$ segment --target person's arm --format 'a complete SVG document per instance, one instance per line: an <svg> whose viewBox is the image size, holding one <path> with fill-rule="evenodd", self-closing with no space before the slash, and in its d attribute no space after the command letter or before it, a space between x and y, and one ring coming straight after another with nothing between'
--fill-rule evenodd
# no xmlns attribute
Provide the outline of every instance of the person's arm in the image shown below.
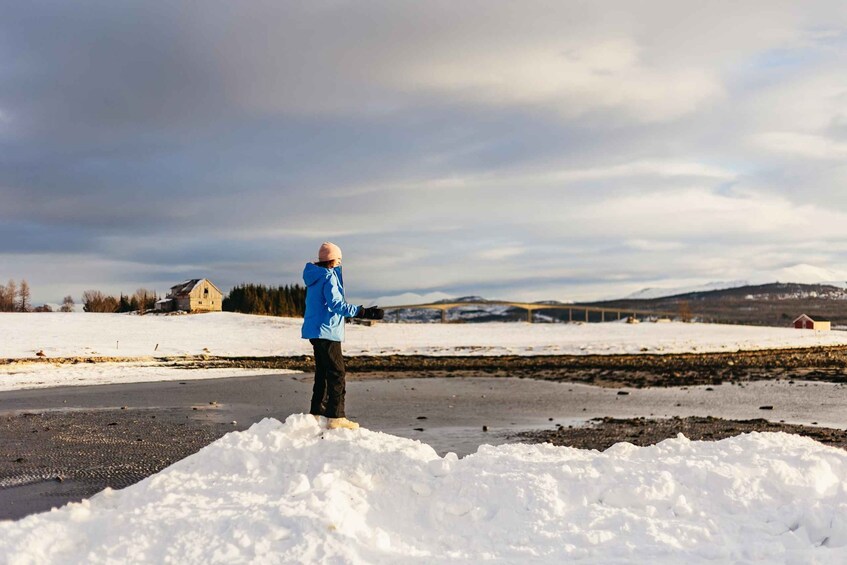
<svg viewBox="0 0 847 565"><path fill-rule="evenodd" d="M338 281L335 275L331 273L328 283L323 286L324 297L329 310L333 313L352 318L356 316L362 307L346 303L338 285Z"/></svg>

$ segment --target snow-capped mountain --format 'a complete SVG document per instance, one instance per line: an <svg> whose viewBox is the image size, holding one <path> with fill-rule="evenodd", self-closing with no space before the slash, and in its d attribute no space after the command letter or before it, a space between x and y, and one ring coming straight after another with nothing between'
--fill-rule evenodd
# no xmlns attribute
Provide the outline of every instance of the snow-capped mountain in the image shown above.
<svg viewBox="0 0 847 565"><path fill-rule="evenodd" d="M723 290L733 288L746 286L750 284L749 281L738 280L734 281L718 281L696 286L688 287L648 287L640 290L625 297L625 299L652 299L678 295L699 292L705 292L717 290Z"/></svg>

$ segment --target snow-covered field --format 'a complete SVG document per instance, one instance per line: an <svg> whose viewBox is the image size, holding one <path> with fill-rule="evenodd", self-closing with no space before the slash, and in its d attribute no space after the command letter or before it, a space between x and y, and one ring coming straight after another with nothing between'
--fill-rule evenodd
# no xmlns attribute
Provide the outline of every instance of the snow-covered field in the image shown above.
<svg viewBox="0 0 847 565"><path fill-rule="evenodd" d="M284 424L268 418L244 432L233 432L198 453L125 490L104 492L88 500L14 522L0 522L0 560L9 564L42 563L512 563L822 563L847 563L847 453L804 438L785 434L750 434L717 442L693 442L681 437L643 448L621 443L602 453L543 445L482 446L477 453L461 459L449 454L443 458L421 442L365 430L324 432L309 415L291 415Z"/></svg>
<svg viewBox="0 0 847 565"><path fill-rule="evenodd" d="M817 332L810 330L710 324L660 323L629 324L610 322L602 324L538 324L516 323L442 324L378 324L371 327L349 324L344 349L347 355L423 354L428 355L502 355L664 353L726 351L847 344L847 331ZM39 350L49 357L154 357L209 354L219 356L274 356L311 355L311 345L300 337L301 320L226 313L178 316L70 313L18 314L0 314L0 358L33 358Z"/></svg>
<svg viewBox="0 0 847 565"><path fill-rule="evenodd" d="M56 365L49 363L0 365L0 390L41 387L242 376L282 371L226 369L195 371L161 367L153 358L192 355L233 356L285 356L312 355L311 345L300 337L301 320L227 313L175 316L69 313L0 313L0 358L35 360L39 351L49 358L70 358L115 357L139 360L134 363ZM630 324L611 322L602 324L544 324L510 323L450 324L379 324L372 327L348 324L345 355L558 355L705 352L746 350L847 344L847 333L729 325L669 323Z"/></svg>
<svg viewBox="0 0 847 565"><path fill-rule="evenodd" d="M158 366L154 363L134 362L125 363L99 363L93 364L83 363L70 365L45 363L31 364L0 365L0 392L10 390L44 388L60 386L73 386L166 381L184 381L198 379L224 378L268 374L280 374L297 372L283 369L257 369L217 368L197 370Z"/></svg>

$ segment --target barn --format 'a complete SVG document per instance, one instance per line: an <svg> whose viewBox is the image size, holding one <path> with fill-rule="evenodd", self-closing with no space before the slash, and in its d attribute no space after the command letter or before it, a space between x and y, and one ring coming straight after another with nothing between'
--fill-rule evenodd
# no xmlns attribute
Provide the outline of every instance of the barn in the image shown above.
<svg viewBox="0 0 847 565"><path fill-rule="evenodd" d="M805 314L803 314L795 319L793 323L794 328L800 329L829 330L831 329L831 321L816 320Z"/></svg>
<svg viewBox="0 0 847 565"><path fill-rule="evenodd" d="M191 279L170 288L167 298L156 303L156 310L166 311L175 310L191 312L216 311L222 311L223 294L211 281L204 279Z"/></svg>

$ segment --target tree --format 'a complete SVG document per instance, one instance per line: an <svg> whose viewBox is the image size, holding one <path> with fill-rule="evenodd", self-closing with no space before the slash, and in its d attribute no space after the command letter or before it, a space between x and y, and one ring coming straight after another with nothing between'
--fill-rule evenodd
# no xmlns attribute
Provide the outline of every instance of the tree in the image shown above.
<svg viewBox="0 0 847 565"><path fill-rule="evenodd" d="M63 312L73 312L75 309L75 304L72 296L69 295L64 297L62 305L60 311Z"/></svg>
<svg viewBox="0 0 847 565"><path fill-rule="evenodd" d="M25 279L21 281L18 293L19 298L18 309L21 312L26 312L30 311L31 307L31 291L28 283Z"/></svg>
<svg viewBox="0 0 847 565"><path fill-rule="evenodd" d="M144 288L138 288L133 296L133 297L136 302L136 308L140 313L144 313L145 311L154 309L157 298L156 293Z"/></svg>
<svg viewBox="0 0 847 565"><path fill-rule="evenodd" d="M6 290L4 294L4 300L3 311L10 312L16 310L17 286L14 280L10 279L6 286Z"/></svg>
<svg viewBox="0 0 847 565"><path fill-rule="evenodd" d="M302 317L305 310L305 287L299 285L281 286L275 288L262 285L250 284L242 284L233 287L223 301L223 310L252 314L297 317Z"/></svg>
<svg viewBox="0 0 847 565"><path fill-rule="evenodd" d="M679 311L680 317L683 322L692 322L692 313L688 301L680 301L679 306Z"/></svg>
<svg viewBox="0 0 847 565"><path fill-rule="evenodd" d="M133 304L131 302L126 296L121 293L118 304L117 312L124 313L133 311L135 309Z"/></svg>
<svg viewBox="0 0 847 565"><path fill-rule="evenodd" d="M85 312L100 312L113 313L118 310L119 300L112 296L107 296L98 290L86 290L83 294L83 303Z"/></svg>
<svg viewBox="0 0 847 565"><path fill-rule="evenodd" d="M53 310L51 306L47 304L46 304L39 306L32 309L33 312L53 312Z"/></svg>

